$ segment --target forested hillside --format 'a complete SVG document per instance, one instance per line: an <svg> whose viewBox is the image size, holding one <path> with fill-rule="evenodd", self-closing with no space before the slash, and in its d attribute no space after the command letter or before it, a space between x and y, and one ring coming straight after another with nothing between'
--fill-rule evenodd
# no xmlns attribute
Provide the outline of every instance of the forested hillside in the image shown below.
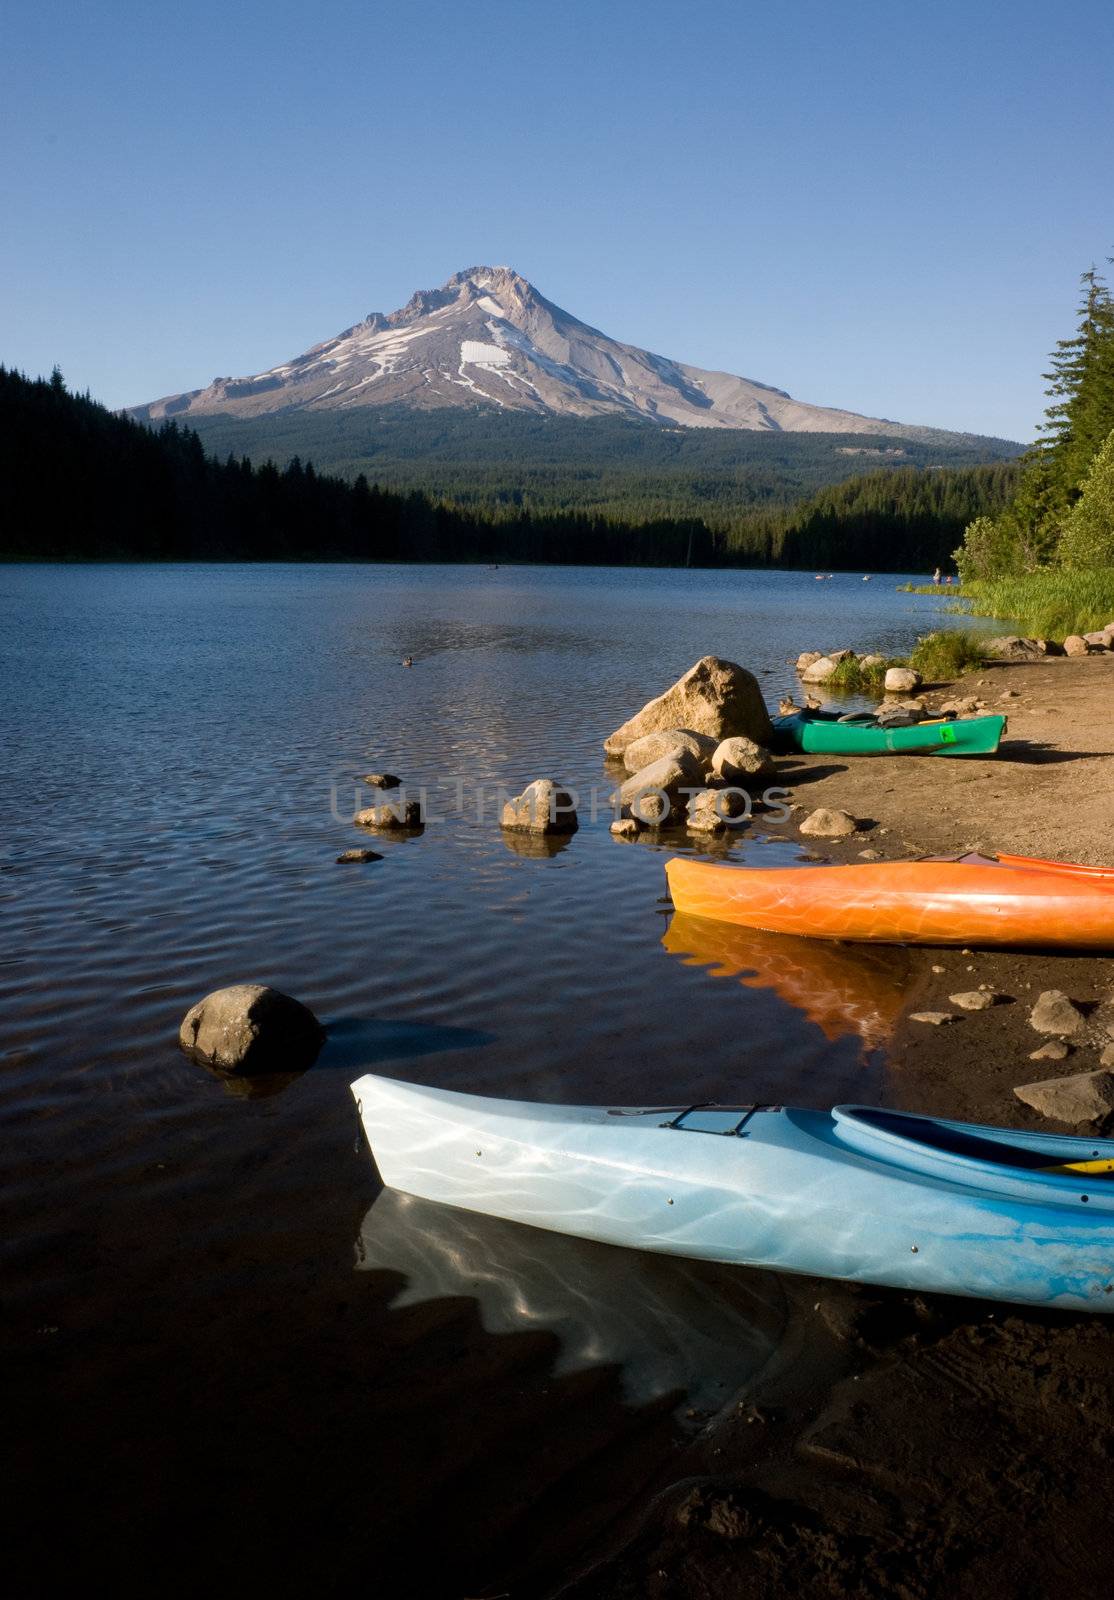
<svg viewBox="0 0 1114 1600"><path fill-rule="evenodd" d="M283 465L296 456L353 482L360 472L385 488L415 490L493 515L578 511L628 522L695 517L728 534L753 510L790 505L821 488L881 467L962 467L1015 458L1021 447L1000 439L953 435L929 442L873 436L668 427L624 418L568 419L480 409L423 411L387 406L377 410L288 413L248 420L224 416L190 418L204 443L219 456L234 455Z"/></svg>
<svg viewBox="0 0 1114 1600"><path fill-rule="evenodd" d="M196 433L169 422L156 432L67 391L60 373L34 381L0 367L0 555L7 559L508 561L632 565L816 565L902 571L935 566L972 516L997 513L1013 491L1016 469L1011 465L876 471L827 489L793 508L779 505L737 514L729 528L699 516L626 517L503 505L489 510L445 503L424 494L386 491L359 475L353 483L325 475L297 458L283 467L209 455Z"/></svg>

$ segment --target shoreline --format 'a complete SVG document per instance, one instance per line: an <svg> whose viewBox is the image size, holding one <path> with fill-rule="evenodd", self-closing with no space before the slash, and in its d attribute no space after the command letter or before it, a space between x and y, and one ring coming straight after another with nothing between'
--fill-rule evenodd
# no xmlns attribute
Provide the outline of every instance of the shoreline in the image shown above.
<svg viewBox="0 0 1114 1600"><path fill-rule="evenodd" d="M608 1553L572 1583L546 1592L570 1600L762 1595L767 1600L795 1600L802 1592L852 1597L895 1594L929 1600L942 1593L1041 1595L1067 1585L1081 1598L1106 1594L1109 1578L1094 1511L1114 1486L1114 1403L1108 1377L1114 1334L1107 1319L818 1283L809 1345L743 1399L731 1400L618 1523ZM1114 796L1103 790L1104 764L1114 752L1114 720L1105 711L1114 687L1114 658L1087 657L990 666L927 692L930 700L976 694L1011 718L996 758L782 758L777 766L796 806L786 833L821 861L851 862L867 847L885 859L982 847L1098 863L1114 855ZM883 1102L902 1109L1047 1131L1085 1132L1038 1116L1013 1096L1013 1085L1095 1069L1114 1018L1114 961L1091 954L911 948L904 1004L888 1044ZM1086 1030L1064 1061L1029 1060L1044 1039L1028 1025L1032 1002L1046 988L1061 988L1088 1011ZM937 1028L910 1021L912 1012L949 1009L948 995L982 984L1004 996L1000 1003ZM798 823L817 806L837 807L870 824L845 840L821 841L799 836Z"/></svg>

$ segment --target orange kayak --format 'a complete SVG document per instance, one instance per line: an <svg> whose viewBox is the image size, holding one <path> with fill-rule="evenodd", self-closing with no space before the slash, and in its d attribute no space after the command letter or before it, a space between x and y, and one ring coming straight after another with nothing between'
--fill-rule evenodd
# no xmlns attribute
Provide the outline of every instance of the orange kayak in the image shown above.
<svg viewBox="0 0 1114 1600"><path fill-rule="evenodd" d="M1002 865L1020 868L1072 874L1101 879L1105 878L1114 883L1114 867L1048 860L1001 853L996 853L996 860Z"/></svg>
<svg viewBox="0 0 1114 1600"><path fill-rule="evenodd" d="M1114 880L1033 866L1022 869L987 861L911 861L790 868L748 868L675 858L665 864L670 891L677 911L765 930L815 938L934 945L1020 946L1081 949L1114 949Z"/></svg>

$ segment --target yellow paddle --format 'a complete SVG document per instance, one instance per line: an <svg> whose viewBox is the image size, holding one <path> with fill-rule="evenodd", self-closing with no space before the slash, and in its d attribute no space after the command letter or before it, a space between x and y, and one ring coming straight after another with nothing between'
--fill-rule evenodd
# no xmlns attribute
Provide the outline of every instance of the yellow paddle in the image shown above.
<svg viewBox="0 0 1114 1600"><path fill-rule="evenodd" d="M1114 1158L1100 1158L1044 1167L1038 1169L1043 1173L1052 1175L1059 1174L1077 1174L1098 1175L1114 1173Z"/></svg>

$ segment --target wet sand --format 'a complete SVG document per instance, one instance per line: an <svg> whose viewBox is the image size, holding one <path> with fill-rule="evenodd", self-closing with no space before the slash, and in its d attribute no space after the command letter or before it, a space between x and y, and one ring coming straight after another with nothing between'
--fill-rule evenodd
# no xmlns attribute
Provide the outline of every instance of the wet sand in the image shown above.
<svg viewBox="0 0 1114 1600"><path fill-rule="evenodd" d="M1114 1481L1114 1329L1108 1319L1024 1311L981 1303L847 1288L842 1298L818 1296L817 1310L846 1368L831 1382L831 1352L797 1372L798 1387L760 1387L739 1406L728 1406L657 1482L596 1566L560 1592L566 1600L832 1596L1046 1596L1054 1592L1093 1597L1110 1593L1108 1537ZM785 761L799 820L814 806L840 807L874 825L845 841L801 843L821 859L854 861L865 847L886 858L980 847L1095 862L1114 859L1114 794L1108 757L1114 750L1114 658L1092 658L983 669L946 692L978 695L1011 717L1007 740L996 760ZM1093 956L910 950L905 1003L890 1040L886 1100L903 1108L1012 1126L1083 1132L1040 1120L1012 1095L1013 1085L1097 1067L1114 1015L1114 961ZM1061 988L1088 1011L1086 1033L1063 1062L1028 1059L1043 1040L1027 1023L1031 1003L1046 988ZM1002 994L1001 1003L940 1028L909 1021L912 1011L951 1010L947 996L982 984Z"/></svg>

